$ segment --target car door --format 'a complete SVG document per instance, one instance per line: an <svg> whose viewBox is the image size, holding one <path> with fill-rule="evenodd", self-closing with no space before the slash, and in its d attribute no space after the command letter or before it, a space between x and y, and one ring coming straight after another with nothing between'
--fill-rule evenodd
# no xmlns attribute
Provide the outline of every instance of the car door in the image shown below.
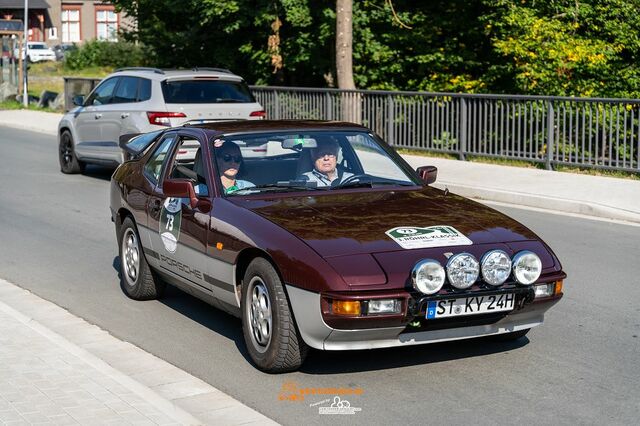
<svg viewBox="0 0 640 426"><path fill-rule="evenodd" d="M114 77L103 81L99 84L89 96L82 107L76 113L75 119L76 139L76 152L82 157L100 157L99 153L105 150L105 141L102 136L106 113L113 108L110 104L115 90L119 81L119 77ZM117 146L117 139L108 144Z"/></svg>
<svg viewBox="0 0 640 426"><path fill-rule="evenodd" d="M185 129L176 133L177 137L170 151L165 158L160 180L149 200L148 209L148 224L152 235L151 239L157 266L160 270L199 290L211 293L212 286L206 273L207 263L206 251L208 230L210 221L209 210L206 206L212 205L208 202L209 187L208 176L204 176L199 181L195 169L196 157L204 145L194 134ZM189 199L169 197L164 194L162 184L165 179L188 179L192 181L200 198L206 202L202 206L192 207Z"/></svg>

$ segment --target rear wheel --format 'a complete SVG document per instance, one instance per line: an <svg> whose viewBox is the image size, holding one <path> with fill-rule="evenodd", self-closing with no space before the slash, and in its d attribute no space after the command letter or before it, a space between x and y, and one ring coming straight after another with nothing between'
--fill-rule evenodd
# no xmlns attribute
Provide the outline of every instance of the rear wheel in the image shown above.
<svg viewBox="0 0 640 426"><path fill-rule="evenodd" d="M308 347L301 338L287 300L280 278L271 264L265 258L255 258L247 269L244 278L242 292L242 322L244 339L250 356L257 367L264 371L276 373L296 370L301 366L308 352Z"/></svg>
<svg viewBox="0 0 640 426"><path fill-rule="evenodd" d="M120 227L119 238L121 273L121 286L124 292L131 298L137 300L144 300L155 299L162 296L165 286L163 282L153 274L146 260L135 224L131 218L127 216Z"/></svg>
<svg viewBox="0 0 640 426"><path fill-rule="evenodd" d="M67 129L60 135L59 150L59 160L61 172L67 174L75 174L84 172L85 168L85 163L79 160L78 159L75 153L72 135Z"/></svg>

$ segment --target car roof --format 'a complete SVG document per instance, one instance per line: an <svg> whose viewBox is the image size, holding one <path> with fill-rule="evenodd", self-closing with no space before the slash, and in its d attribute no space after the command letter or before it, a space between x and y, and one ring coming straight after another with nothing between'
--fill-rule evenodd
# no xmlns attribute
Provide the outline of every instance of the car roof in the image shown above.
<svg viewBox="0 0 640 426"><path fill-rule="evenodd" d="M187 127L194 128L201 128L212 132L216 134L229 133L249 133L254 132L258 133L274 131L294 131L299 130L308 131L317 130L315 131L330 130L338 131L345 130L354 130L371 132L368 128L354 123L334 121L312 120L244 120L240 121L228 121L197 124L191 124Z"/></svg>
<svg viewBox="0 0 640 426"><path fill-rule="evenodd" d="M204 68L182 69L165 69L145 67L128 67L117 69L112 75L120 75L141 76L142 73L147 78L161 81L169 79L194 78L215 78L225 80L242 81L241 77L224 68Z"/></svg>

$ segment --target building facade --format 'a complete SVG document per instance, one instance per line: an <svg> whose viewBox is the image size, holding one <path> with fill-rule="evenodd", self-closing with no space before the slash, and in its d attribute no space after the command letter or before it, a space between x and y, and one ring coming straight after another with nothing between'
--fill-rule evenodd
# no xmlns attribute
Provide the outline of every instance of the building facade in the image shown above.
<svg viewBox="0 0 640 426"><path fill-rule="evenodd" d="M29 41L41 41L51 45L66 43L82 43L86 41L96 39L114 41L118 40L118 31L122 29L129 30L135 26L135 21L123 13L117 13L114 6L109 1L95 0L29 0L29 9L28 24ZM0 19L6 19L23 20L25 0L0 0Z"/></svg>

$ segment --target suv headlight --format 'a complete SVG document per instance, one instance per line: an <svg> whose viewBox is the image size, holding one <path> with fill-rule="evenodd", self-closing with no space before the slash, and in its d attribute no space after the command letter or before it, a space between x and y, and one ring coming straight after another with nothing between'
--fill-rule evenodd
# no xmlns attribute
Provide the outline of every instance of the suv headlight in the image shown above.
<svg viewBox="0 0 640 426"><path fill-rule="evenodd" d="M459 289L465 289L471 287L477 279L479 275L479 264L475 257L468 253L461 253L449 258L447 265L447 275L452 286L453 286Z"/></svg>
<svg viewBox="0 0 640 426"><path fill-rule="evenodd" d="M413 287L418 291L425 294L433 294L439 291L442 287L445 281L445 273L444 269L438 261L431 259L424 259L417 263L412 270L412 277Z"/></svg>
<svg viewBox="0 0 640 426"><path fill-rule="evenodd" d="M542 270L542 266L540 258L535 253L528 251L521 251L514 256L513 261L513 271L515 279L521 284L529 285L535 282L539 277Z"/></svg>
<svg viewBox="0 0 640 426"><path fill-rule="evenodd" d="M483 280L490 285L497 286L503 284L508 278L511 272L512 263L508 255L503 250L493 250L488 252L482 257L481 266Z"/></svg>

